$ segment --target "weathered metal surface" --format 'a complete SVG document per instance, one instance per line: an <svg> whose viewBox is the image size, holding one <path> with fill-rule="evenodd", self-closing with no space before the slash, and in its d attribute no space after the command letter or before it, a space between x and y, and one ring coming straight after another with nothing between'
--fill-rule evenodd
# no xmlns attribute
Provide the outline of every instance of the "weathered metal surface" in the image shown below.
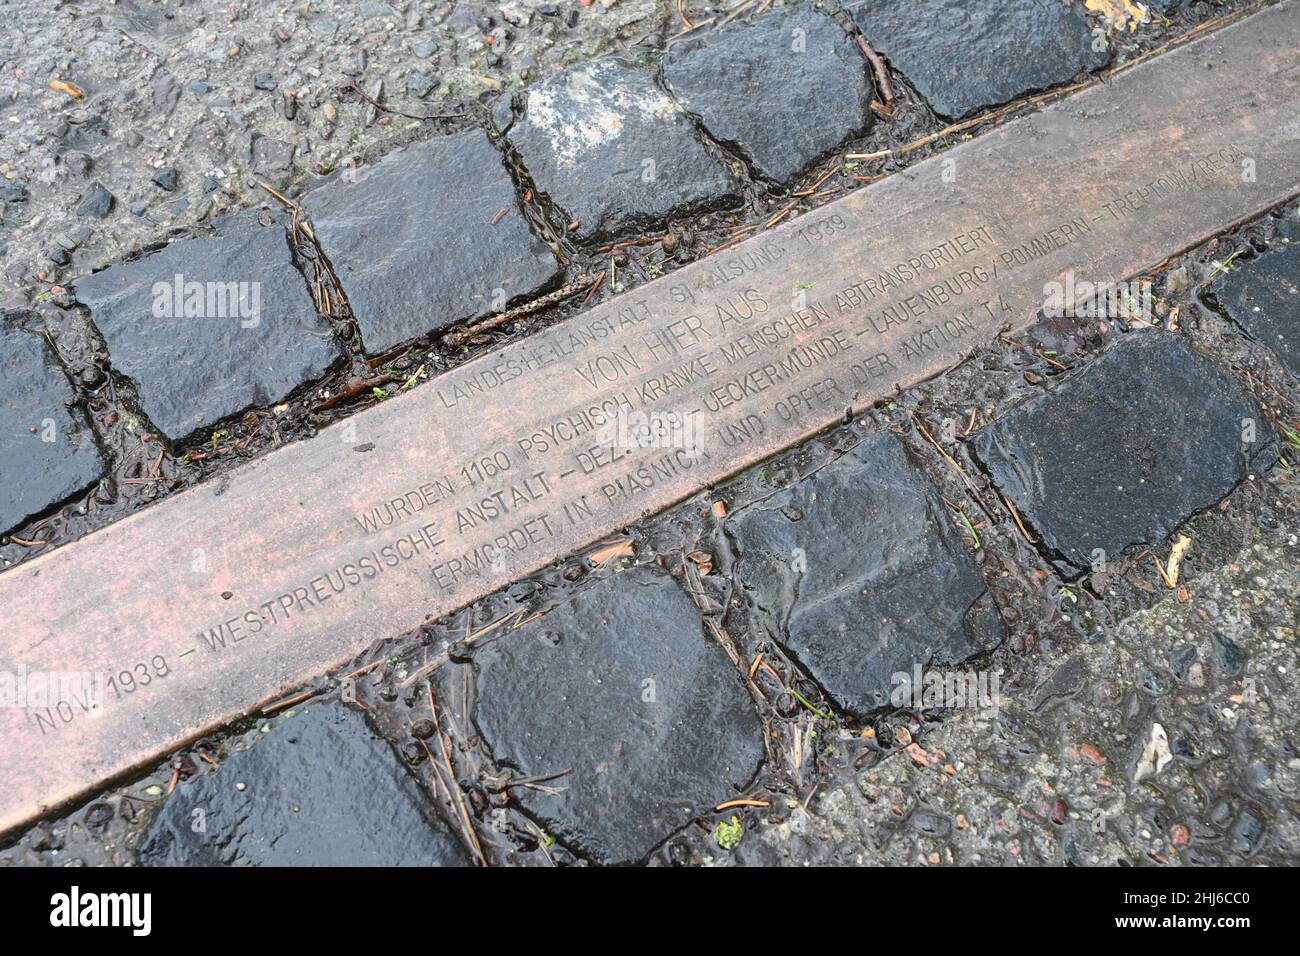
<svg viewBox="0 0 1300 956"><path fill-rule="evenodd" d="M98 674L103 699L95 717L86 695L71 693L0 710L0 830L16 826L259 706L366 647L454 609L836 422L845 413L952 366L974 346L1033 320L1048 284L1071 270L1090 281L1125 278L1300 191L1300 18L1291 4L1274 7L760 236L463 366L431 383L40 558L0 575L0 672L33 678L52 673ZM619 430L669 412L692 422L686 447L619 447Z"/></svg>

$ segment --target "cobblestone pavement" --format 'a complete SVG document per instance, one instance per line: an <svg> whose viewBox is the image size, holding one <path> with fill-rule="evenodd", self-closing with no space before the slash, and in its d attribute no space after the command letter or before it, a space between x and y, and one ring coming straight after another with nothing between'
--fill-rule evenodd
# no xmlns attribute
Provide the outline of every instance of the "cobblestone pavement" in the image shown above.
<svg viewBox="0 0 1300 956"><path fill-rule="evenodd" d="M1295 694L1300 427L1296 326L1300 211L1291 203L1164 263L1149 275L1152 310L1042 319L1029 335L983 345L958 367L613 539L414 633L393 637L287 706L245 720L0 846L2 865L224 863L589 864L1295 864L1300 848ZM988 18L943 0L845 7L751 2L728 7L600 1L587 4L316 3L308 11L251 4L10 4L13 27L0 41L0 228L5 312L0 325L0 561L11 566L369 405L601 297L622 291L1000 122L1002 109L1130 60L1242 5L1157 2L1145 23L1110 23L1082 5L1001 0ZM188 282L210 287L238 274L222 314L239 323L183 325ZM769 68L793 36L802 46L784 71ZM849 161L919 141L912 153Z"/></svg>

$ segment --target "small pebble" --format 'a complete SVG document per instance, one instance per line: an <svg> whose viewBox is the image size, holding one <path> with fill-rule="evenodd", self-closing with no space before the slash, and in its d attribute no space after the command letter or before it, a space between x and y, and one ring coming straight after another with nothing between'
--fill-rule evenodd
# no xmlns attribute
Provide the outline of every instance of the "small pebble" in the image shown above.
<svg viewBox="0 0 1300 956"><path fill-rule="evenodd" d="M167 191L173 191L177 188L178 180L178 173L174 168L160 169L154 174L151 180L157 186Z"/></svg>

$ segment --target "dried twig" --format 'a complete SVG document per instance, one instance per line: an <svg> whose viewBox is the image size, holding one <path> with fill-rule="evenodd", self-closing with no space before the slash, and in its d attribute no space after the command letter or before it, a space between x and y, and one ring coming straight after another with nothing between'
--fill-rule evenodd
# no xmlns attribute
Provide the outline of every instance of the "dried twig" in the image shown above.
<svg viewBox="0 0 1300 956"><path fill-rule="evenodd" d="M975 487L964 470L956 460L937 442L917 419L912 417L913 423L920 433L941 455L945 460L961 478L966 488L972 492L976 491Z"/></svg>
<svg viewBox="0 0 1300 956"><path fill-rule="evenodd" d="M339 680L344 681L354 679L366 674L383 664L384 660L380 659L342 676Z"/></svg>
<svg viewBox="0 0 1300 956"><path fill-rule="evenodd" d="M417 380L423 376L426 370L426 366L422 363L417 370L403 383L399 390L403 391L407 390L413 386Z"/></svg>
<svg viewBox="0 0 1300 956"><path fill-rule="evenodd" d="M1150 555L1152 562L1155 566L1161 578L1169 589L1173 590L1176 586L1167 573L1156 555L1153 553Z"/></svg>
<svg viewBox="0 0 1300 956"><path fill-rule="evenodd" d="M844 156L846 161L867 161L887 157L893 155L893 150L887 148L881 150L869 153L849 153Z"/></svg>
<svg viewBox="0 0 1300 956"><path fill-rule="evenodd" d="M268 716L286 708L291 707L308 699L318 694L319 690L311 689L273 703L262 709L263 715Z"/></svg>
<svg viewBox="0 0 1300 956"><path fill-rule="evenodd" d="M690 27L680 31L668 39L675 40L699 30L713 26L715 22L715 18L708 18L710 19L695 23Z"/></svg>
<svg viewBox="0 0 1300 956"><path fill-rule="evenodd" d="M1028 533L1020 518L1016 509L1007 496L1003 496L1003 501L1013 518L1021 533L1029 544L1034 545L1038 542Z"/></svg>
<svg viewBox="0 0 1300 956"><path fill-rule="evenodd" d="M449 333L442 338L442 343L445 347L452 348L458 347L471 337L498 327L508 322L532 313L568 298L585 288L592 279L589 275L579 274L574 281L554 291L515 308L488 318L474 325L455 332Z"/></svg>
<svg viewBox="0 0 1300 956"><path fill-rule="evenodd" d="M776 214L765 223L765 228L768 229L772 228L789 213L794 209L796 202L792 200Z"/></svg>
<svg viewBox="0 0 1300 956"><path fill-rule="evenodd" d="M746 9L753 3L753 0L742 0L728 15L717 24L719 28L731 22L744 13Z"/></svg>
<svg viewBox="0 0 1300 956"><path fill-rule="evenodd" d="M581 305L586 306L605 280L608 270L602 270L602 271L591 286L584 298Z"/></svg>
<svg viewBox="0 0 1300 956"><path fill-rule="evenodd" d="M299 208L297 204L280 192L261 180L254 180L258 185L269 193L289 209L295 211Z"/></svg>
<svg viewBox="0 0 1300 956"><path fill-rule="evenodd" d="M797 197L812 196L840 167L834 166L828 170L809 187L803 190L790 194Z"/></svg>
<svg viewBox="0 0 1300 956"><path fill-rule="evenodd" d="M449 793L455 796L454 804L459 810L462 823L468 840L480 866L486 866L487 862L464 800L464 796L456 782L455 773L448 755L448 745L442 729L433 695L432 684L426 684L431 713L437 735L441 744L440 749L447 778L443 783ZM433 756L426 743L420 741L429 757L432 766L437 766L433 762Z"/></svg>
<svg viewBox="0 0 1300 956"><path fill-rule="evenodd" d="M704 258L733 247L744 241L746 236L742 233L729 239L710 250L704 254Z"/></svg>
<svg viewBox="0 0 1300 956"><path fill-rule="evenodd" d="M1004 334L998 337L1005 343L1021 350L1046 362L1059 370L1064 371L1068 370L1067 366L1055 360L1040 352L1036 352L1028 347Z"/></svg>
<svg viewBox="0 0 1300 956"><path fill-rule="evenodd" d="M504 792L514 787L522 786L535 789L537 785L567 775L572 772L573 768L566 769L549 773L523 778L516 778L508 771L500 777L487 783L488 789L494 792Z"/></svg>
<svg viewBox="0 0 1300 956"><path fill-rule="evenodd" d="M891 106L895 101L892 85L889 79L888 70L880 56L862 35L858 34L856 38L859 46L863 53L870 62L880 90L885 99L887 105Z"/></svg>
<svg viewBox="0 0 1300 956"><path fill-rule="evenodd" d="M769 801L765 801L749 799L736 799L721 804L715 807L715 812L719 812L736 807L753 807L764 808L772 806Z"/></svg>
<svg viewBox="0 0 1300 956"><path fill-rule="evenodd" d="M601 253L605 253L625 248L656 243L668 238L672 234L666 233L667 234L656 236L648 236L606 244L595 248L594 252Z"/></svg>
<svg viewBox="0 0 1300 956"><path fill-rule="evenodd" d="M388 373L384 373L377 375L351 378L347 380L341 390L316 406L314 410L319 411L328 409L339 403L369 392L392 382L401 380L399 376Z"/></svg>
<svg viewBox="0 0 1300 956"><path fill-rule="evenodd" d="M464 116L463 109L458 108L455 112L438 114L429 114L423 115L410 113L395 109L384 105L363 91L354 81L339 88L340 92L354 91L365 101L380 111L420 121L458 118Z"/></svg>
<svg viewBox="0 0 1300 956"><path fill-rule="evenodd" d="M534 619L538 615L522 620L518 620L525 612L526 608L519 608L514 611L508 613L465 637L462 643L466 647L470 646L508 622L514 621L511 626L511 630ZM404 688L411 685L445 664L450 659L446 652L442 652L432 661L424 665L411 674L401 682L400 686Z"/></svg>

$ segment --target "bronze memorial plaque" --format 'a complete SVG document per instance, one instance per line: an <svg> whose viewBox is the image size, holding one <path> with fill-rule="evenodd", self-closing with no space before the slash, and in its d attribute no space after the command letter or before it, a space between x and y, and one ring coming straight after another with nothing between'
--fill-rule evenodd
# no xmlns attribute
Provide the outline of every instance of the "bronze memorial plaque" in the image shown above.
<svg viewBox="0 0 1300 956"><path fill-rule="evenodd" d="M1291 4L1269 8L738 245L476 360L377 407L0 575L0 604L6 610L0 669L11 674L102 674L102 705L76 695L38 707L0 709L0 831L15 827L254 709L382 639L434 619L825 428L871 402L956 364L972 347L1032 322L1048 284L1075 272L1120 281L1300 192L1300 20Z"/></svg>

